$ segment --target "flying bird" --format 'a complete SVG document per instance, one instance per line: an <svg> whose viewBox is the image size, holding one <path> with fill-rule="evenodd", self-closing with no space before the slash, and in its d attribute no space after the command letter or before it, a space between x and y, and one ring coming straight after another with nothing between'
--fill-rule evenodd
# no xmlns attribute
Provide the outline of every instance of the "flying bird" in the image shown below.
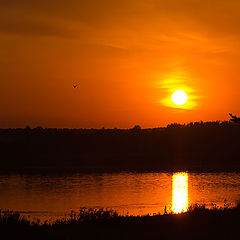
<svg viewBox="0 0 240 240"><path fill-rule="evenodd" d="M231 118L230 121L237 123L239 123L240 125L240 118L237 118L239 117L232 115L230 112L229 114Z"/></svg>

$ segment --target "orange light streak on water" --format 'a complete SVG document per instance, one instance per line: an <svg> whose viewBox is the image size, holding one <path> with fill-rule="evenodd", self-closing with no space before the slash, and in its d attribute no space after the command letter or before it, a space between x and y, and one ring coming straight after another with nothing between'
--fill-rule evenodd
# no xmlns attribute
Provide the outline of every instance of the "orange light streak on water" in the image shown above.
<svg viewBox="0 0 240 240"><path fill-rule="evenodd" d="M180 173L174 173L172 177L172 209L173 213L179 213L186 212L188 209L188 173L182 172Z"/></svg>

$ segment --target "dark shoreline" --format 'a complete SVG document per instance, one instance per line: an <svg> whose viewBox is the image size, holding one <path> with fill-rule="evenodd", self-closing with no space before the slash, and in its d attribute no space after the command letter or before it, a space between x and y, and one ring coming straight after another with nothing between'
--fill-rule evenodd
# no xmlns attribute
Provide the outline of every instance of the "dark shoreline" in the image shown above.
<svg viewBox="0 0 240 240"><path fill-rule="evenodd" d="M21 237L25 239L145 239L221 239L228 239L235 238L239 235L240 206L233 208L226 207L224 208L219 208L207 209L203 206L193 206L188 212L176 215L167 213L163 215L137 217L127 216L119 216L116 212L109 210L95 210L97 209L84 210L79 214L73 214L65 219L58 220L53 223L45 223L41 224L37 222L31 222L22 218L18 213L9 212L8 214L0 213L0 227L1 235L8 239L15 239Z"/></svg>
<svg viewBox="0 0 240 240"><path fill-rule="evenodd" d="M47 129L41 128L27 129L0 129L0 155L1 173L8 172L47 172L96 172L100 173L107 172L120 172L124 171L133 172L174 172L178 171L201 172L240 172L239 148L240 144L240 125L233 124L229 122L201 122L184 125L172 124L165 128L145 129L138 128L128 129Z"/></svg>
<svg viewBox="0 0 240 240"><path fill-rule="evenodd" d="M83 174L106 174L127 173L134 173L138 174L151 173L167 173L172 174L178 172L199 173L240 173L240 169L238 170L234 169L220 170L222 169L215 170L217 169L197 169L193 170L185 169L171 169L167 170L157 169L153 170L139 169L89 169L63 169L61 170L53 168L47 168L45 169L1 169L0 171L0 175L62 175Z"/></svg>

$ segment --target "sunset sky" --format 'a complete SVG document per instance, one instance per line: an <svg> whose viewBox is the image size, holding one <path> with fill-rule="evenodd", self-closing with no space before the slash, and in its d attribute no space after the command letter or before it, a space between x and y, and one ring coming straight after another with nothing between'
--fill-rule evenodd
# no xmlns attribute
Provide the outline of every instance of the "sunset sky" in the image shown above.
<svg viewBox="0 0 240 240"><path fill-rule="evenodd" d="M228 112L240 115L240 10L240 0L234 0L110 0L0 0L0 128L32 126L82 128L130 128L137 124L145 128L164 126L172 122L186 123L191 121L228 120ZM184 90L188 96L188 102L179 108L171 102L171 94L178 89ZM77 88L73 88L73 84L78 84Z"/></svg>

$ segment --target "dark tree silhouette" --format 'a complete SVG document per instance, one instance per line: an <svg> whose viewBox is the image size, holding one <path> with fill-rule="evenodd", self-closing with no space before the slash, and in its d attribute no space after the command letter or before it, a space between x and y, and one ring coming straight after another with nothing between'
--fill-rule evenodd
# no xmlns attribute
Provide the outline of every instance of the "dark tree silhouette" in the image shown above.
<svg viewBox="0 0 240 240"><path fill-rule="evenodd" d="M196 122L192 122L185 124L173 123L165 127L144 129L137 125L129 129L70 129L44 128L40 126L33 128L0 129L0 149L1 157L0 161L1 167L0 171L92 171L157 171L161 170L172 171L186 170L201 171L205 170L210 171L236 171L240 169L239 152L240 118L230 114L232 121Z"/></svg>
<svg viewBox="0 0 240 240"><path fill-rule="evenodd" d="M141 130L141 126L140 125L136 125L131 129L136 130Z"/></svg>

